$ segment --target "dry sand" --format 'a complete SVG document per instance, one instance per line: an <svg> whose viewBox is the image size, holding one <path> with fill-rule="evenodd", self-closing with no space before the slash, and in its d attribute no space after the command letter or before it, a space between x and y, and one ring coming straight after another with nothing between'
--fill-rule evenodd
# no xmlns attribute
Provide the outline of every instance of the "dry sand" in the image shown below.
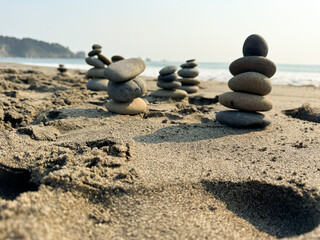
<svg viewBox="0 0 320 240"><path fill-rule="evenodd" d="M269 113L274 123L264 130L250 129L232 129L218 123L215 119L216 112L226 108L217 103L217 95L229 90L226 83L204 82L198 92L182 102L167 101L146 96L150 112L136 116L125 116L109 113L104 106L108 98L106 92L95 92L87 90L84 72L72 70L69 77L58 77L56 69L1 63L0 71L0 239L272 239L279 238L302 239L320 239L320 138L320 124L313 120L319 120L320 88L309 86L300 87L290 86L274 86L270 98L275 106ZM150 91L157 89L155 79L145 78ZM287 116L282 111L300 107L307 102L311 105L287 113L300 119Z"/></svg>

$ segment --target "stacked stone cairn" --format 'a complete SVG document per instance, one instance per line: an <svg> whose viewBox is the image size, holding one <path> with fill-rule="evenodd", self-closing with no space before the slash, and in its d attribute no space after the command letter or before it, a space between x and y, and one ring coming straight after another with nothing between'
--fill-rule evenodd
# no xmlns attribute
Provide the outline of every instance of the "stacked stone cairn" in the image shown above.
<svg viewBox="0 0 320 240"><path fill-rule="evenodd" d="M169 98L183 99L184 98L188 95L186 91L178 89L180 88L182 84L178 81L177 82L178 76L176 72L178 68L176 66L170 65L172 66L167 66L160 70L159 73L157 85L158 87L162 88L155 91L151 93L151 96Z"/></svg>
<svg viewBox="0 0 320 240"><path fill-rule="evenodd" d="M133 115L142 113L146 111L147 106L145 101L139 97L143 96L147 92L147 88L145 83L143 79L138 76L144 71L146 66L144 61L139 58L133 58L129 59L122 60L112 64L104 70L104 77L110 80L107 88L107 92L109 96L112 100L108 101L106 105L107 109L111 112L127 115Z"/></svg>
<svg viewBox="0 0 320 240"><path fill-rule="evenodd" d="M194 93L198 91L199 89L198 85L202 82L198 79L195 78L199 75L199 72L197 68L196 70L197 65L198 65L194 58L190 60L187 60L186 62L179 67L183 68L179 70L178 73L179 76L183 78L177 80L180 81L182 85L180 88L188 93Z"/></svg>
<svg viewBox="0 0 320 240"><path fill-rule="evenodd" d="M119 55L114 55L113 57L112 55L111 61L112 59L112 63L114 63L125 59L125 58Z"/></svg>
<svg viewBox="0 0 320 240"><path fill-rule="evenodd" d="M271 110L273 106L271 101L265 96L271 92L272 88L270 78L276 73L276 65L266 57L268 53L268 45L264 38L257 34L253 34L246 39L243 46L243 53L244 57L238 59L232 62L229 67L230 72L234 77L229 80L228 85L233 92L222 93L219 97L219 102L225 106L233 109L237 109L237 111L222 111L217 114L216 118L220 123L239 128L264 128L270 124L271 124L271 118L259 112L267 111Z"/></svg>
<svg viewBox="0 0 320 240"><path fill-rule="evenodd" d="M102 50L101 46L97 44L92 45L92 50L88 53L88 57L86 59L86 63L94 67L92 68L88 71L87 76L90 80L87 84L87 88L94 91L106 91L107 89L108 81L105 77L104 75L105 65L109 66L111 63L111 61L103 55L101 54Z"/></svg>
<svg viewBox="0 0 320 240"><path fill-rule="evenodd" d="M67 68L65 68L64 64L59 64L59 67L56 69L59 71L59 75L63 76L67 75Z"/></svg>

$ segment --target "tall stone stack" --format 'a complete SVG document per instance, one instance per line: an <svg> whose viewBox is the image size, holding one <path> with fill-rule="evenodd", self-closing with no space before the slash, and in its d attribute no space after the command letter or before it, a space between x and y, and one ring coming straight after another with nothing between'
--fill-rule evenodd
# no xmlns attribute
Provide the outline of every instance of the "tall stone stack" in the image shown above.
<svg viewBox="0 0 320 240"><path fill-rule="evenodd" d="M190 60L187 60L186 62L179 67L183 68L179 70L178 73L179 76L183 78L179 79L177 79L181 82L182 86L179 88L189 93L194 93L198 91L199 89L198 85L202 82L198 79L195 78L199 75L199 72L197 68L196 70L197 65L198 65L194 58Z"/></svg>
<svg viewBox="0 0 320 240"><path fill-rule="evenodd" d="M151 93L151 96L160 97L171 98L182 99L186 97L188 95L186 91L178 89L180 88L182 84L178 81L177 82L178 77L176 72L178 68L175 66L171 65L165 67L159 71L157 86L162 89L157 90Z"/></svg>
<svg viewBox="0 0 320 240"><path fill-rule="evenodd" d="M104 75L105 65L109 66L111 63L111 61L103 55L101 54L102 50L101 46L97 44L92 45L92 50L88 53L88 57L86 59L86 63L94 67L92 68L88 71L87 76L90 80L87 84L87 88L91 90L98 91L104 91L107 89L108 81L105 77Z"/></svg>
<svg viewBox="0 0 320 240"><path fill-rule="evenodd" d="M108 101L106 105L107 109L111 112L127 115L133 115L145 112L147 107L146 102L139 97L143 96L147 92L147 88L145 83L143 79L138 76L144 71L146 66L144 61L139 58L133 58L129 59L122 60L112 64L104 70L104 77L110 80L107 88L107 92L109 96L112 100Z"/></svg>
<svg viewBox="0 0 320 240"><path fill-rule="evenodd" d="M63 65L65 64L59 64L59 67L56 69L59 71L59 75L64 76L68 75L67 72L68 69Z"/></svg>
<svg viewBox="0 0 320 240"><path fill-rule="evenodd" d="M267 126L271 123L271 118L259 112L262 112L271 110L273 106L271 101L265 96L271 92L272 88L270 78L276 73L276 65L266 57L268 53L268 47L267 43L263 37L254 33L246 39L243 46L243 57L236 60L230 64L229 69L231 73L234 77L229 80L228 85L233 92L222 93L219 97L219 102L225 106L233 109L237 109L237 111L222 111L217 114L216 118L220 123L228 125L232 127L245 128L263 128Z"/></svg>

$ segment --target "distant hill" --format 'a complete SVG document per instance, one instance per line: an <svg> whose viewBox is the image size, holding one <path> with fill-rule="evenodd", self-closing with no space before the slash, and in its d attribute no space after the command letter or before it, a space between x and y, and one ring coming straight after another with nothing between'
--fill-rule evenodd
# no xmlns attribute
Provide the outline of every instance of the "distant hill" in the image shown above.
<svg viewBox="0 0 320 240"><path fill-rule="evenodd" d="M42 41L40 41L29 38L18 39L13 37L0 36L0 57L15 57L38 58L85 58L85 52L80 52L74 53L68 48L56 43L49 43Z"/></svg>

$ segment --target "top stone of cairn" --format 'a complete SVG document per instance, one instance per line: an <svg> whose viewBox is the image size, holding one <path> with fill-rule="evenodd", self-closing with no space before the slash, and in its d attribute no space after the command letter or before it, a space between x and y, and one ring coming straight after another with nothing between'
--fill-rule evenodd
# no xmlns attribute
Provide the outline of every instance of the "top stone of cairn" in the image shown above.
<svg viewBox="0 0 320 240"><path fill-rule="evenodd" d="M261 36L257 34L253 34L249 36L248 36L244 43L243 48L243 55L246 56L261 56L266 57L268 53L268 45L265 39Z"/></svg>

